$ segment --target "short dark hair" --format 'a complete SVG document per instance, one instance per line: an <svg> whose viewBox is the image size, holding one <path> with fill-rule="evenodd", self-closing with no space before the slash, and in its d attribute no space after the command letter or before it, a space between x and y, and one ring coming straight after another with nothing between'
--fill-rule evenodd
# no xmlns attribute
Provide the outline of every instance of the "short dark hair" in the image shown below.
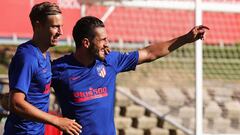
<svg viewBox="0 0 240 135"><path fill-rule="evenodd" d="M88 40L92 41L96 35L95 32L95 28L100 27L105 27L103 22L99 19L97 17L91 16L86 16L78 20L73 29L73 30L72 34L76 45L76 48L79 48L81 45L81 41L85 38L90 39Z"/></svg>
<svg viewBox="0 0 240 135"><path fill-rule="evenodd" d="M44 2L34 5L29 15L31 22L32 26L34 26L34 23L37 21L41 22L39 23L43 23L45 22L48 15L53 15L62 14L62 12L59 7L56 3Z"/></svg>

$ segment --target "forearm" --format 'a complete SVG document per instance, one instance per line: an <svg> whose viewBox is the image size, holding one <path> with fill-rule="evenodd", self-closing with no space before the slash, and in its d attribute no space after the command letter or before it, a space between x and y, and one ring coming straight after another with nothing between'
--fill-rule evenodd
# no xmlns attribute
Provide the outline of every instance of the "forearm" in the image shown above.
<svg viewBox="0 0 240 135"><path fill-rule="evenodd" d="M81 131L81 126L74 120L70 120L72 119L58 117L54 115L52 115L37 108L25 100L25 94L21 92L15 90L14 92L13 89L10 93L10 111L22 117L33 121L50 124L69 134L79 134Z"/></svg>
<svg viewBox="0 0 240 135"><path fill-rule="evenodd" d="M184 35L179 37L178 37L162 43L157 43L150 46L149 46L148 50L152 56L156 59L167 55L171 52L182 46L188 42L185 41L187 41Z"/></svg>
<svg viewBox="0 0 240 135"><path fill-rule="evenodd" d="M158 43L150 45L150 46L144 48L139 50L139 60L138 64L140 64L146 62L150 62L167 55L173 51L187 43L188 43L187 37L188 36L184 35L177 38L172 39L168 41Z"/></svg>
<svg viewBox="0 0 240 135"><path fill-rule="evenodd" d="M57 120L58 122L58 117L50 114L39 109L29 103L23 98L19 97L19 95L15 93L13 96L11 93L10 98L10 111L22 117L30 120L39 122L43 123L47 123L56 126Z"/></svg>

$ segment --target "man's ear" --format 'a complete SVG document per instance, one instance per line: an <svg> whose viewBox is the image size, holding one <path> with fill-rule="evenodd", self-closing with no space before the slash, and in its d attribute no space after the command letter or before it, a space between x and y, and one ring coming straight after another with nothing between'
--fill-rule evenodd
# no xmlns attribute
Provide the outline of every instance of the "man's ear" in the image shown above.
<svg viewBox="0 0 240 135"><path fill-rule="evenodd" d="M33 25L35 26L33 26L34 30L42 29L40 28L40 24L41 25L39 21L36 21L36 23L35 21Z"/></svg>
<svg viewBox="0 0 240 135"><path fill-rule="evenodd" d="M89 48L90 44L89 40L86 38L85 37L82 41L82 43L83 47L88 48Z"/></svg>

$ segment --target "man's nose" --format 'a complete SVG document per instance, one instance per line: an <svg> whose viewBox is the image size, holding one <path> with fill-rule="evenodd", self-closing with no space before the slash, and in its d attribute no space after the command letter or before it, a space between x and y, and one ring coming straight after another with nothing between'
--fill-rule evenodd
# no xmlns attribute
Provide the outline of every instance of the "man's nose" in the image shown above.
<svg viewBox="0 0 240 135"><path fill-rule="evenodd" d="M58 29L58 33L59 35L63 35L63 27L61 25Z"/></svg>
<svg viewBox="0 0 240 135"><path fill-rule="evenodd" d="M106 38L104 46L107 47L109 47L109 40L107 39Z"/></svg>

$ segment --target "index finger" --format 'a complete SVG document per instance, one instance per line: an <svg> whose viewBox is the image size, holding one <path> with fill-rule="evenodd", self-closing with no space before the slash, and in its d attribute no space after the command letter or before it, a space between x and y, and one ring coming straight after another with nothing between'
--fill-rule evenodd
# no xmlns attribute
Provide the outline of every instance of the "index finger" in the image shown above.
<svg viewBox="0 0 240 135"><path fill-rule="evenodd" d="M79 135L80 132L81 134L82 130L75 125L71 127L73 128L71 130L74 134Z"/></svg>
<svg viewBox="0 0 240 135"><path fill-rule="evenodd" d="M205 29L210 30L210 28L206 26L202 25L200 25L199 28L202 29L202 28Z"/></svg>
<svg viewBox="0 0 240 135"><path fill-rule="evenodd" d="M83 127L81 125L76 122L74 122L74 125L78 127L77 128L81 129Z"/></svg>

